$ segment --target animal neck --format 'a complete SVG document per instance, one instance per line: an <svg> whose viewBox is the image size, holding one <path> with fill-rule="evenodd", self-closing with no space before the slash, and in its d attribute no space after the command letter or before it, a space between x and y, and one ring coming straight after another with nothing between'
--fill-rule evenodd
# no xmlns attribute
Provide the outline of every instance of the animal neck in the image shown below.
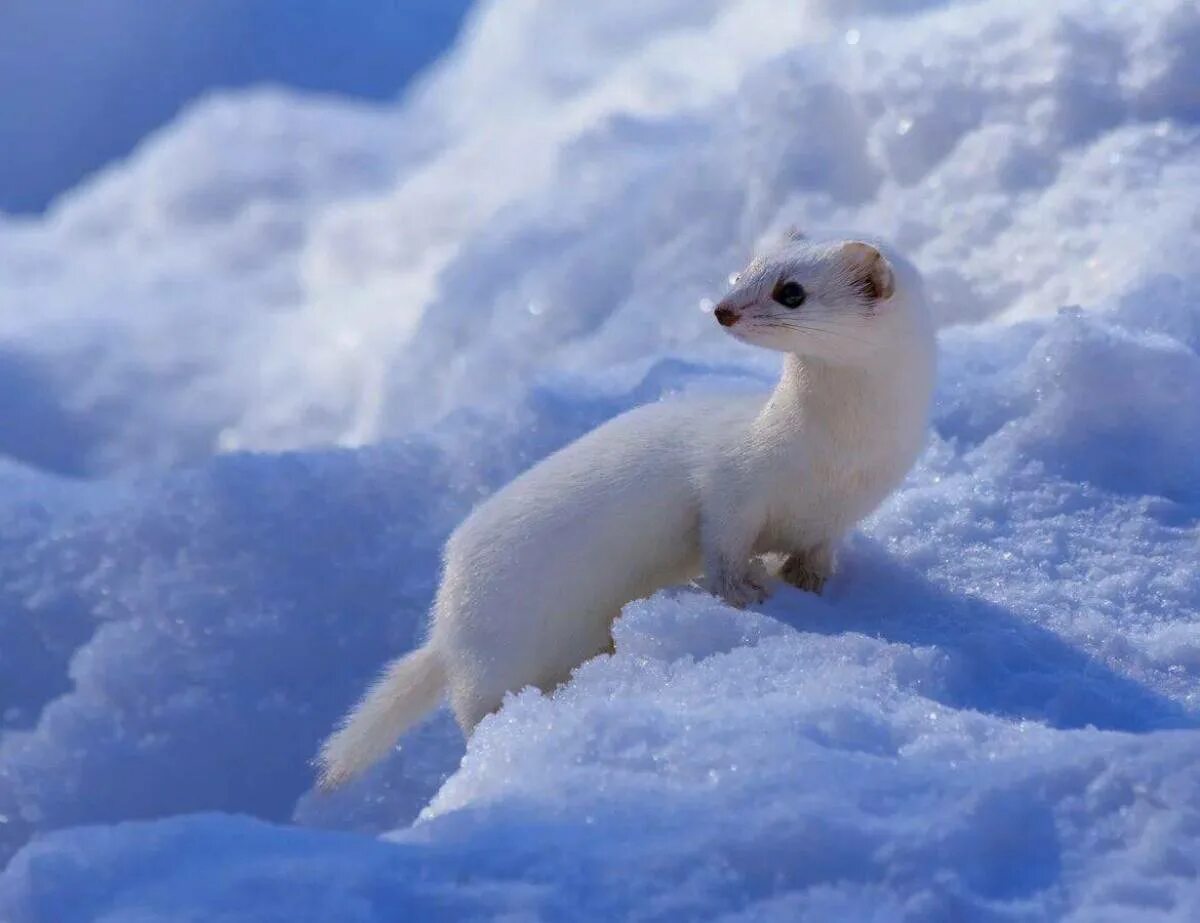
<svg viewBox="0 0 1200 923"><path fill-rule="evenodd" d="M830 451L840 452L847 446L853 450L848 460L874 442L883 450L897 442L923 439L933 376L932 352L916 341L878 352L867 365L840 365L791 354L786 355L782 376L759 421L777 439L803 438L801 432L823 431ZM810 442L809 452L817 447Z"/></svg>

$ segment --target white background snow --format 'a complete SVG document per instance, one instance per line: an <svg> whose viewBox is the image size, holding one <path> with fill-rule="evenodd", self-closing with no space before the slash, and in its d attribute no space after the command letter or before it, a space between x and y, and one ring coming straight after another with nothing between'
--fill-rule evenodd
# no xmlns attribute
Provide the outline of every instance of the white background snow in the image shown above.
<svg viewBox="0 0 1200 923"><path fill-rule="evenodd" d="M237 88L265 82L370 99L386 100L449 45L469 0L391 0L385 3L332 0L191 0L3 0L0 11L0 211L34 214L87 174L129 154L145 134L168 123L191 99L215 88Z"/></svg>
<svg viewBox="0 0 1200 923"><path fill-rule="evenodd" d="M379 921L401 919L1196 920L1200 913L1200 11L1192 0L1112 4L1023 0L566 4L484 0L451 51L396 105L366 105L269 89L209 97L40 216L0 221L0 862L0 921ZM779 360L724 338L705 310L759 242L787 225L865 229L891 238L923 268L942 330L940 382L928 452L902 490L854 536L825 598L783 589L759 611L737 612L685 588L631 604L616 627L616 654L586 663L555 697L521 692L465 745L441 713L364 780L333 796L315 796L306 760L382 661L415 643L436 581L439 544L475 501L552 449L626 407L688 391L766 388Z"/></svg>

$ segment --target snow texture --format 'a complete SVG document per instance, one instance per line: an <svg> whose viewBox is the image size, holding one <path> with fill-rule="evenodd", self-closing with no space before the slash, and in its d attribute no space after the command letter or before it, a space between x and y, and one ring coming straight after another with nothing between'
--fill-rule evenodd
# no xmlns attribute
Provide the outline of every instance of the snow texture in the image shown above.
<svg viewBox="0 0 1200 923"><path fill-rule="evenodd" d="M185 104L213 89L241 87L266 82L366 99L392 99L410 78L448 47L468 0L393 0L387 3L346 3L339 0L305 0L299 8L290 0L173 0L164 4L130 0L6 0L0 7L0 138L0 212L37 212L83 177L128 154L147 133L169 122Z"/></svg>
<svg viewBox="0 0 1200 923"><path fill-rule="evenodd" d="M696 3L571 6L496 0L477 8L461 42L402 107L372 110L276 93L235 94L195 109L120 169L81 189L43 220L0 225L0 376L8 420L0 479L0 816L0 921L378 921L399 919L1194 920L1200 914L1200 362L1200 10L1192 3ZM519 692L464 745L442 712L364 779L331 797L313 794L307 758L381 663L419 639L444 537L472 504L547 452L628 406L687 392L765 388L778 359L732 343L701 310L765 233L788 225L866 228L892 238L923 267L943 329L940 380L928 452L901 490L851 540L824 598L784 588L758 611L738 612L685 587L630 604L615 627L616 653L587 662L555 696ZM197 463L163 474L146 461ZM83 482L61 472L110 472Z"/></svg>

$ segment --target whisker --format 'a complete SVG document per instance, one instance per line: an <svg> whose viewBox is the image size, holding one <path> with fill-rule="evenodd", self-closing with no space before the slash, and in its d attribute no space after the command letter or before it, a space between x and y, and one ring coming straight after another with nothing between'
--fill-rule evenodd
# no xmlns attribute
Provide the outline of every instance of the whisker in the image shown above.
<svg viewBox="0 0 1200 923"><path fill-rule="evenodd" d="M865 345L871 345L870 341L847 332L843 329L832 329L827 326L820 326L796 322L778 315L767 315L753 320L754 325L775 328L791 329L819 336L832 337L838 337Z"/></svg>

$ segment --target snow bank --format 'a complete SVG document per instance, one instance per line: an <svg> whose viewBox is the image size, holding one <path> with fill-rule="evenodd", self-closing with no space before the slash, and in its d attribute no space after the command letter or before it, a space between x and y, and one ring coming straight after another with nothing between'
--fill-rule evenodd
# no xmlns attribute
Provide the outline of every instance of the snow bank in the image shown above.
<svg viewBox="0 0 1200 923"><path fill-rule="evenodd" d="M319 742L387 652L411 647L422 627L437 576L440 543L472 503L549 451L630 404L652 400L698 376L666 366L620 398L570 398L539 390L505 416L456 418L416 439L365 450L272 456L232 455L193 470L134 482L70 482L13 468L0 471L5 525L0 535L0 692L4 705L0 727L0 856L10 855L34 830L206 809L248 812L285 820L312 780L309 760ZM413 817L452 767L463 746L452 721L427 729L437 750L432 760L415 751L413 788L391 785L406 817ZM396 823L395 802L375 810L354 805L337 822L361 812L368 827Z"/></svg>
<svg viewBox="0 0 1200 923"><path fill-rule="evenodd" d="M14 857L0 878L0 920L378 920L414 917L829 919L1191 919L1199 914L1200 721L1200 270L1188 254L1196 239L1200 14L1189 4L911 3L887 18L867 6L671 3L604 13L498 0L481 8L457 51L398 114L267 95L214 102L41 223L0 227L0 312L10 378L39 388L3 388L13 419L58 422L7 433L9 453L54 469L122 468L132 459L200 458L218 449L383 441L364 449L226 455L178 472L73 483L14 464L0 469L0 717L0 848ZM701 310L765 228L794 220L809 227L863 225L895 237L925 269L943 321L990 321L946 329L931 448L906 485L851 543L825 598L783 590L759 612L739 613L681 588L630 605L616 628L616 654L591 661L554 697L520 693L464 747L441 714L365 780L331 798L312 795L305 759L380 662L414 642L435 581L438 545L471 504L547 451L628 406L685 391L762 387L777 360L724 339Z"/></svg>
<svg viewBox="0 0 1200 923"><path fill-rule="evenodd" d="M112 471L151 459L170 463L239 448L280 449L331 443L355 445L413 432L454 408L478 403L482 376L494 401L513 401L535 370L584 371L671 354L696 360L729 353L694 306L712 295L769 226L866 227L895 240L929 272L943 321L1043 314L1066 304L1097 304L1125 296L1149 273L1176 271L1179 236L1191 234L1197 176L1195 70L1200 13L1181 0L1120 4L1011 2L903 4L903 15L881 15L891 4L660 1L648 7L578 9L495 0L477 9L459 46L400 108L370 109L272 94L236 94L202 104L144 146L128 163L69 195L44 220L0 223L0 382L10 381L10 417L47 420L40 444L28 423L0 437L0 449L39 466L70 472Z"/></svg>
<svg viewBox="0 0 1200 923"><path fill-rule="evenodd" d="M7 0L0 8L0 147L0 212L40 212L58 195L113 159L126 157L143 136L172 119L185 103L216 87L242 87L266 82L355 97L391 99L408 79L447 47L467 5L467 0L406 0L385 4L345 4L330 0L308 0L299 16L289 0L263 0L250 5L233 0L186 0L148 4L135 0L108 0L101 8L84 0L46 4L38 0Z"/></svg>
<svg viewBox="0 0 1200 923"><path fill-rule="evenodd" d="M948 337L932 449L910 481L849 547L824 599L783 588L760 612L735 612L709 596L678 588L628 606L616 629L616 655L587 662L555 697L524 691L482 725L465 752L445 714L427 724L367 780L329 799L309 794L304 758L385 652L411 644L431 584L437 541L471 499L524 461L493 449L535 431L556 442L613 410L557 392L533 394L517 420L488 421L495 438L480 446L480 419L447 425L421 443L323 455L232 457L150 489L106 514L104 528L42 509L37 569L50 587L28 587L17 632L73 612L82 623L64 689L26 691L30 715L49 698L32 730L8 732L0 752L10 846L35 829L220 807L284 821L292 809L303 824L373 831L412 819L430 797L418 823L380 843L219 815L55 833L23 849L0 880L0 911L17 920L88 920L138 909L146 919L313 920L386 920L400 913L590 919L720 917L792 919L1082 918L1189 917L1200 910L1194 858L1199 844L1200 576L1196 567L1200 486L1192 466L1200 419L1183 411L1200 390L1200 302L1170 302L1159 279L1153 321L1133 327L1116 312L953 331ZM659 370L620 399L713 384L722 370Z"/></svg>

